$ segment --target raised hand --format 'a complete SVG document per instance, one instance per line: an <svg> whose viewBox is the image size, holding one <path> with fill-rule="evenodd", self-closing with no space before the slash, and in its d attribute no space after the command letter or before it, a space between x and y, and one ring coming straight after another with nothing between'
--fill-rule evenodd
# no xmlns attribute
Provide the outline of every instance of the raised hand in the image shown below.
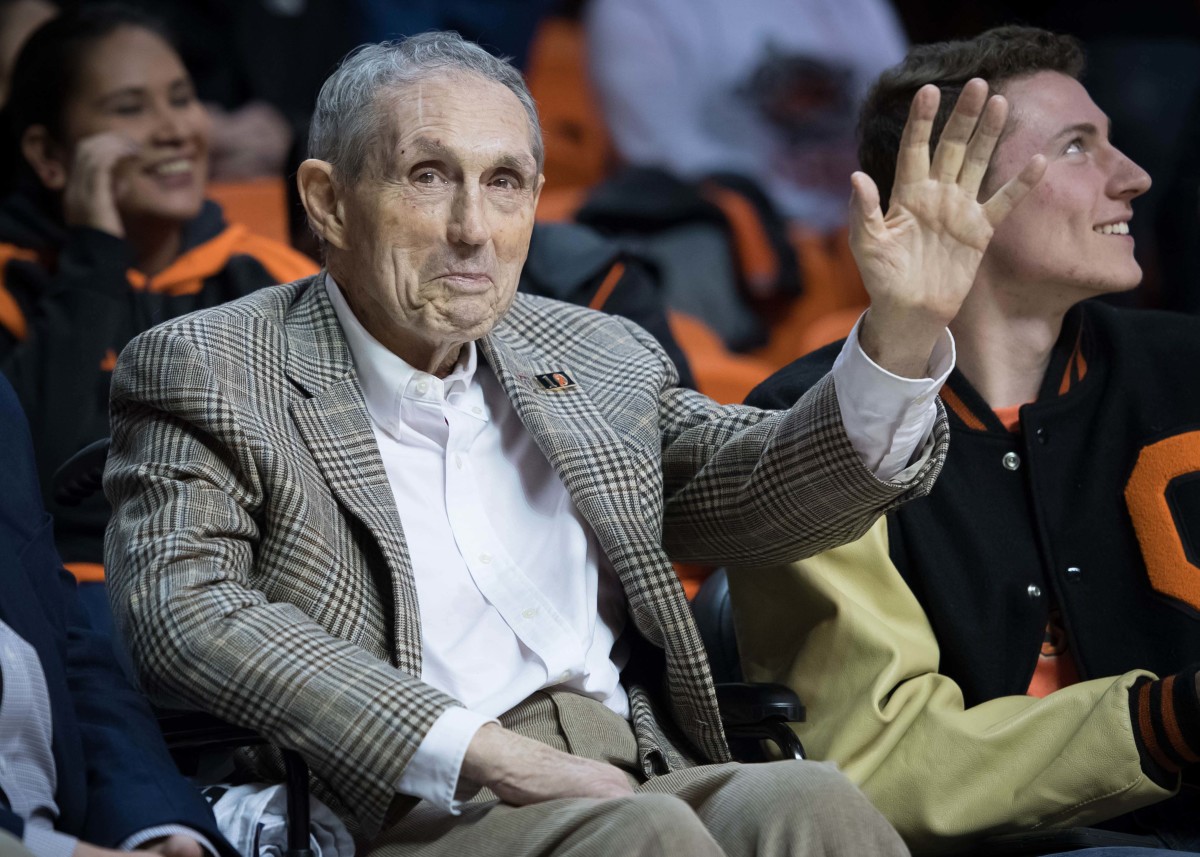
<svg viewBox="0 0 1200 857"><path fill-rule="evenodd" d="M872 305L860 331L861 346L876 363L898 375L915 378L925 374L930 355L943 329L956 315L970 289L994 229L1040 180L1047 162L1039 154L985 202L978 201L980 187L1007 117L1007 103L1001 95L987 97L988 85L979 78L966 83L930 160L929 145L941 94L936 85L923 86L914 97L898 153L895 180L887 214L882 213L877 185L864 173L853 174L850 212L850 243Z"/></svg>
<svg viewBox="0 0 1200 857"><path fill-rule="evenodd" d="M63 195L64 218L67 224L91 227L124 238L124 228L117 206L124 184L119 168L122 163L136 157L141 149L139 144L125 136L114 132L103 132L85 138L78 143L67 179Z"/></svg>

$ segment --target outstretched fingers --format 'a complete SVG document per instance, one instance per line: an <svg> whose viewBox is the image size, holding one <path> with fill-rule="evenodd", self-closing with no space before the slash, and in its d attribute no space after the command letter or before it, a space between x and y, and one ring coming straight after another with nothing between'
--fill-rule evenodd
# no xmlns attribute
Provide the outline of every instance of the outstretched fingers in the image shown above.
<svg viewBox="0 0 1200 857"><path fill-rule="evenodd" d="M911 104L908 118L902 132L894 182L895 187L928 179L930 162L929 147L934 119L936 115L940 98L940 91L936 85L928 84L919 89Z"/></svg>
<svg viewBox="0 0 1200 857"><path fill-rule="evenodd" d="M1008 103L1003 96L993 95L987 102L977 128L967 149L959 183L963 190L973 197L977 196L994 151L1005 126L1008 114Z"/></svg>
<svg viewBox="0 0 1200 857"><path fill-rule="evenodd" d="M931 175L937 181L951 184L958 181L970 143L987 101L988 84L981 79L975 78L966 83L944 128L933 156Z"/></svg>
<svg viewBox="0 0 1200 857"><path fill-rule="evenodd" d="M884 219L880 203L880 196L877 185L865 172L857 171L851 175L852 192L850 201L849 228L849 239L852 245L859 240L864 233L870 236L877 236L885 231Z"/></svg>
<svg viewBox="0 0 1200 857"><path fill-rule="evenodd" d="M993 227L997 227L1037 184L1045 173L1047 162L1043 155L1039 154L1033 156L1017 176L1011 179L994 194L983 206L986 217Z"/></svg>

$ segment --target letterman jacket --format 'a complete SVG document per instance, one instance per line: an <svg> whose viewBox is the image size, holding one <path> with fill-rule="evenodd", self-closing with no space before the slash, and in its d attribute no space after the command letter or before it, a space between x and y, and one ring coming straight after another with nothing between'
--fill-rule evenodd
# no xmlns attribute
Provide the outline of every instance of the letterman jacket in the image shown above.
<svg viewBox="0 0 1200 857"><path fill-rule="evenodd" d="M1036 401L1020 408L1021 431L1009 433L959 371L953 374L941 394L951 418L952 451L934 492L888 515L887 523L856 545L790 567L780 575L734 575L731 581L747 678L789 681L805 694L811 727L804 732L813 753L840 761L918 852L943 850L967 837L1032 827L1095 823L1167 797L1178 787L1178 766L1166 735L1162 747L1149 748L1130 722L1130 690L1151 674L1175 674L1200 658L1200 319L1153 312L1128 312L1089 302L1068 313ZM1082 681L1042 700L1024 696L1037 663L1051 605L1058 604ZM786 407L828 369L837 353L832 345L798 361L763 383L746 401L761 407Z"/></svg>

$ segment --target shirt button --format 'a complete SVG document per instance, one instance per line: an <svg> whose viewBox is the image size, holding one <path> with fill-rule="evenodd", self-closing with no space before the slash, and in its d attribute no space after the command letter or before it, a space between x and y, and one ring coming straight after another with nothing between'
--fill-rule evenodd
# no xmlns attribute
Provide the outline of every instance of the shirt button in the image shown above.
<svg viewBox="0 0 1200 857"><path fill-rule="evenodd" d="M422 380L416 386L417 393L423 396L428 392L429 388L429 382Z"/></svg>
<svg viewBox="0 0 1200 857"><path fill-rule="evenodd" d="M523 610L521 614L523 618L530 620L536 617L539 612L537 608L528 608Z"/></svg>
<svg viewBox="0 0 1200 857"><path fill-rule="evenodd" d="M480 406L476 406L471 409L474 414L479 415L483 414L483 410Z"/></svg>
<svg viewBox="0 0 1200 857"><path fill-rule="evenodd" d="M1037 599L1041 597L1042 591L1040 587L1035 584L1030 584L1027 589L1027 593L1031 599Z"/></svg>
<svg viewBox="0 0 1200 857"><path fill-rule="evenodd" d="M461 455L455 453L454 459L456 467L460 470L463 469L463 461Z"/></svg>
<svg viewBox="0 0 1200 857"><path fill-rule="evenodd" d="M491 563L492 559L491 555L487 553L481 553L478 558L481 563L486 565Z"/></svg>
<svg viewBox="0 0 1200 857"><path fill-rule="evenodd" d="M571 676L570 671L564 671L559 675L557 679L557 683L563 683L567 681Z"/></svg>
<svg viewBox="0 0 1200 857"><path fill-rule="evenodd" d="M924 405L928 400L928 396L923 394L919 396L914 399L914 403L918 405Z"/></svg>
<svg viewBox="0 0 1200 857"><path fill-rule="evenodd" d="M1007 452L1002 458L1002 465L1007 469L1011 471L1017 470L1020 466L1020 457L1014 452Z"/></svg>
<svg viewBox="0 0 1200 857"><path fill-rule="evenodd" d="M1081 568L1073 566L1066 568L1068 580L1077 584L1081 579Z"/></svg>

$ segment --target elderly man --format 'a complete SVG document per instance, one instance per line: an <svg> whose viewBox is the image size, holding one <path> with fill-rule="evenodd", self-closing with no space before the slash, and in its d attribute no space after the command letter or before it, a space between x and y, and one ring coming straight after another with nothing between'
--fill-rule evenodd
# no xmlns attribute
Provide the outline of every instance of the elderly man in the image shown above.
<svg viewBox="0 0 1200 857"><path fill-rule="evenodd" d="M840 762L917 851L944 851L993 833L1100 823L1177 848L1200 851L1200 475L1200 323L1189 317L1119 311L1084 299L1135 287L1141 278L1127 226L1134 201L1151 183L1146 173L1108 142L1108 120L1078 81L1084 58L1075 40L1034 29L1002 27L970 41L923 46L882 77L863 109L860 159L882 188L890 184L907 102L920 87L937 84L948 99L972 77L984 77L1012 103L1012 118L996 150L983 193L1012 177L1034 152L1049 159L1042 182L995 234L952 326L961 360L940 395L949 407L954 451L933 493L892 513L862 541L775 574L738 572L731 582L748 673L793 683L810 703L804 743L814 755ZM782 407L796 400L827 370L836 353L828 348L787 367L750 395L752 405Z"/></svg>
<svg viewBox="0 0 1200 857"><path fill-rule="evenodd" d="M930 169L927 137L936 102L917 100L903 172L903 218L884 221L872 183L856 177L856 239L875 305L836 373L784 414L717 405L676 385L676 371L650 335L623 319L515 293L543 181L540 130L529 93L513 68L453 35L433 33L359 50L330 78L320 94L299 186L311 223L326 248L327 273L162 326L131 343L114 374L112 455L105 485L116 510L107 544L116 613L150 692L181 697L304 753L324 794L354 825L360 841L386 854L898 854L901 841L832 767L797 762L731 765L707 663L669 559L771 563L811 553L861 535L880 512L927 490L942 462L944 426L932 393L952 361L945 323L955 313L993 228L1040 176L1040 158L984 205L975 196L1006 106L970 88Z"/></svg>

